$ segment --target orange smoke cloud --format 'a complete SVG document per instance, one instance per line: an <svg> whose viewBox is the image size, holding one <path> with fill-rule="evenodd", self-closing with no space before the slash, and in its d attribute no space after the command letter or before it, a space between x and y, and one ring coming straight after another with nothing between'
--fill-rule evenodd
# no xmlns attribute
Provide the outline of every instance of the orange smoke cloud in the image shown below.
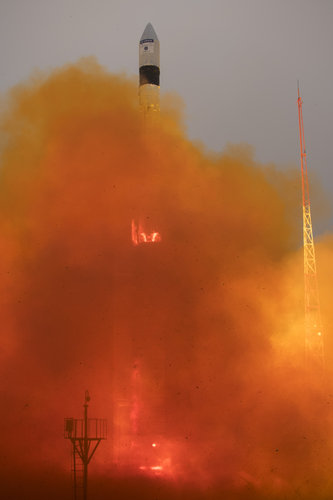
<svg viewBox="0 0 333 500"><path fill-rule="evenodd" d="M330 380L322 391L314 374L306 372L303 365L302 255L298 248L300 231L298 173L280 174L271 167L256 164L248 146L229 146L222 154L211 155L187 139L172 107L165 105L159 130L145 133L138 109L136 84L125 77L110 75L92 60L85 60L13 89L0 123L4 141L1 154L0 189L0 222L2 241L0 245L2 346L1 363L3 402L1 413L7 479L16 468L26 467L36 479L42 467L51 466L61 475L70 465L65 441L61 440L63 417L80 415L83 392L88 387L92 395L91 415L108 418L110 439L99 448L91 468L105 477L130 467L147 471L152 465L167 472L169 482L209 489L212 498L224 491L247 498L281 495L323 498L329 489L330 440ZM133 219L161 235L160 243L132 245L131 235ZM330 281L324 280L324 310L329 309ZM321 244L324 266L330 259L330 243ZM333 347L328 343L328 358Z"/></svg>

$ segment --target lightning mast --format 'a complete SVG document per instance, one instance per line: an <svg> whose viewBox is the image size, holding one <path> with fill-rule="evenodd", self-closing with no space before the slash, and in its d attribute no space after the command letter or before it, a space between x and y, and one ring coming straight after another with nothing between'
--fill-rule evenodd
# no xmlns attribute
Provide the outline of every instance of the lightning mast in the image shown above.
<svg viewBox="0 0 333 500"><path fill-rule="evenodd" d="M305 353L307 363L316 365L323 371L325 364L324 353L324 348L320 307L317 278L315 251L312 228L311 213L307 167L302 108L302 102L298 85L298 108L301 162L302 186L303 224L304 265L304 287L305 309Z"/></svg>

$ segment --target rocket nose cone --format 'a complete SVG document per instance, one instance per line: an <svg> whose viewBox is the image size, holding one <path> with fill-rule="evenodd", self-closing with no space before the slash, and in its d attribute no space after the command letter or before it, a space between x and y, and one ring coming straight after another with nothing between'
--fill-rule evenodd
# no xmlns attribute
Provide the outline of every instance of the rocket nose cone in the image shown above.
<svg viewBox="0 0 333 500"><path fill-rule="evenodd" d="M146 27L141 37L140 42L147 39L157 40L158 42L158 38L156 33L151 23L149 22L146 26Z"/></svg>

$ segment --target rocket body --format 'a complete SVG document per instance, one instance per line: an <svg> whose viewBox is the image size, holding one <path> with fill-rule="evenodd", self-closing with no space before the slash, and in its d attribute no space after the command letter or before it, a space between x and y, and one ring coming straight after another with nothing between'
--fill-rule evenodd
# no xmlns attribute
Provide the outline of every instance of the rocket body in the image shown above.
<svg viewBox="0 0 333 500"><path fill-rule="evenodd" d="M145 119L152 118L154 122L160 112L160 98L159 94L160 90L160 47L158 38L154 29L150 22L148 23L141 37L139 44L139 74L140 78L139 85L139 100L140 106L144 114Z"/></svg>

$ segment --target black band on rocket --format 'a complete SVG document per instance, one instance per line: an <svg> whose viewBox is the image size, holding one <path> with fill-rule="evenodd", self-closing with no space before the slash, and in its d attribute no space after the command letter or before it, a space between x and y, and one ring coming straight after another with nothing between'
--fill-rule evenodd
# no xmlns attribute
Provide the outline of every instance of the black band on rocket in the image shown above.
<svg viewBox="0 0 333 500"><path fill-rule="evenodd" d="M160 84L160 71L159 67L151 65L144 65L146 66L141 66L139 69L140 81L140 85L150 84L159 86Z"/></svg>

